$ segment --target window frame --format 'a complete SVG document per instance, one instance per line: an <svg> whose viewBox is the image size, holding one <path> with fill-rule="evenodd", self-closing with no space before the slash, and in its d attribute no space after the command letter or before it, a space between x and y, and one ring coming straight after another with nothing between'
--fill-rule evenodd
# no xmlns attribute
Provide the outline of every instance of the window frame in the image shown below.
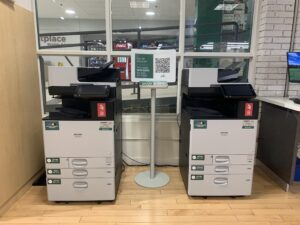
<svg viewBox="0 0 300 225"><path fill-rule="evenodd" d="M258 29L259 13L260 9L259 6L261 0L254 0L252 29L250 51L242 53L234 52L185 52L184 46L185 44L185 24L186 0L180 0L179 34L179 48L176 55L179 59L178 64L178 71L177 78L178 76L177 89L177 99L176 114L180 114L181 110L181 100L180 96L181 90L181 80L182 74L181 72L184 66L184 57L211 58L242 58L249 59L249 64L248 79L250 83L254 84L255 80L255 72L257 41ZM39 49L39 44L40 40L39 35L38 13L36 9L37 4L37 0L33 0L35 29L36 41L37 56L40 84L41 82L41 94L43 93L42 89L46 84L42 85L41 70L39 56L106 56L108 60L113 56L130 56L130 51L113 51L112 46L112 0L105 0L105 13L106 35L106 51L91 51L69 50L53 50ZM41 96L43 110L45 113L45 104L43 99Z"/></svg>

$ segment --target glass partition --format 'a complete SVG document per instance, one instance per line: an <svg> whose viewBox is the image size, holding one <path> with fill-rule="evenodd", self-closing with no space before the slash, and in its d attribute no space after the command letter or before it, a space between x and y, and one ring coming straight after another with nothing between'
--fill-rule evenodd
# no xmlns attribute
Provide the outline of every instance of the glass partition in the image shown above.
<svg viewBox="0 0 300 225"><path fill-rule="evenodd" d="M186 0L186 18L185 25L186 23L185 49L186 51L205 52L249 52L251 41L254 0L196 0Z"/></svg>
<svg viewBox="0 0 300 225"><path fill-rule="evenodd" d="M170 0L150 1L112 0L112 32L113 50L119 51L121 50L125 50L129 51L132 47L137 48L149 49L153 48L178 49L180 10L180 0Z"/></svg>
<svg viewBox="0 0 300 225"><path fill-rule="evenodd" d="M87 50L94 51L92 50L102 51L106 50L105 10L105 0L36 0L36 4L37 14L36 12L37 19L39 42L39 49L72 50Z"/></svg>

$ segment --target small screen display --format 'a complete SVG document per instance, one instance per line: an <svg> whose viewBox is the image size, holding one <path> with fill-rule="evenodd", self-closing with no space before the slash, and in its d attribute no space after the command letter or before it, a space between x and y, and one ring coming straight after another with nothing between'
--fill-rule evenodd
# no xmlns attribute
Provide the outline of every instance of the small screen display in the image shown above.
<svg viewBox="0 0 300 225"><path fill-rule="evenodd" d="M244 97L249 98L256 97L256 95L251 85L249 84L242 84L238 85L221 85L222 90L224 95L224 97L232 98L237 97L239 98Z"/></svg>
<svg viewBox="0 0 300 225"><path fill-rule="evenodd" d="M300 52L289 52L287 55L288 64L289 68L291 65L291 67L295 67L299 66L300 68Z"/></svg>
<svg viewBox="0 0 300 225"><path fill-rule="evenodd" d="M287 69L289 70L289 78L290 82L300 82L300 68L291 68Z"/></svg>
<svg viewBox="0 0 300 225"><path fill-rule="evenodd" d="M288 54L287 52L288 69L289 81L292 82L296 83L300 83L300 52L289 52Z"/></svg>

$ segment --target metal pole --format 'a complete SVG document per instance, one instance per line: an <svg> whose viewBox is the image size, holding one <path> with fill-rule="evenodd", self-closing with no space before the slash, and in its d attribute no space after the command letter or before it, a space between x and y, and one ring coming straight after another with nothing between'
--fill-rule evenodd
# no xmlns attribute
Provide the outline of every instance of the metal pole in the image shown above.
<svg viewBox="0 0 300 225"><path fill-rule="evenodd" d="M157 89L153 88L151 90L151 143L150 168L150 179L154 179L155 175L155 122L156 104L156 90Z"/></svg>

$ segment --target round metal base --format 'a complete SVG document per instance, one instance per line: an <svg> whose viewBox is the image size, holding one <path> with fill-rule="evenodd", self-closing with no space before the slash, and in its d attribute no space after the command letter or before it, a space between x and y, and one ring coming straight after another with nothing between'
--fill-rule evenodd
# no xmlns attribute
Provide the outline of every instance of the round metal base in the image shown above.
<svg viewBox="0 0 300 225"><path fill-rule="evenodd" d="M143 187L152 188L156 188L164 186L168 184L170 179L168 175L162 172L158 172L158 170L155 174L155 176L152 180L150 177L150 171L146 171L139 173L135 178L135 182L139 185Z"/></svg>

